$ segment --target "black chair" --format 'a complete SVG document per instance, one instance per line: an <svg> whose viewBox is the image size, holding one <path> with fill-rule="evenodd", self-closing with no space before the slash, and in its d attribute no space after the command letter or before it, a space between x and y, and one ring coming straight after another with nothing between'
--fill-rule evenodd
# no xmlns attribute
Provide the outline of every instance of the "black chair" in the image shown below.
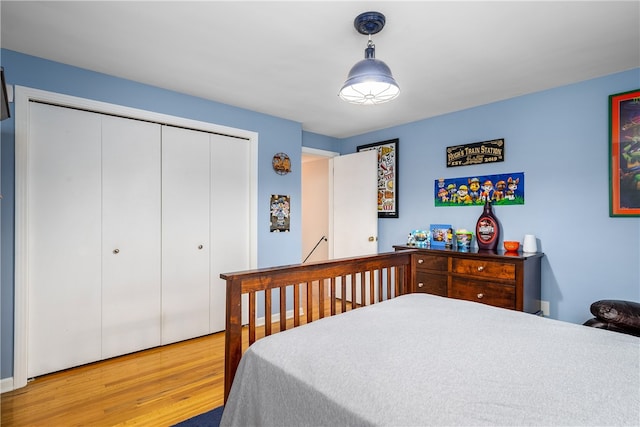
<svg viewBox="0 0 640 427"><path fill-rule="evenodd" d="M640 303L620 300L600 300L591 304L590 311L595 317L586 321L583 325L610 330L640 337Z"/></svg>

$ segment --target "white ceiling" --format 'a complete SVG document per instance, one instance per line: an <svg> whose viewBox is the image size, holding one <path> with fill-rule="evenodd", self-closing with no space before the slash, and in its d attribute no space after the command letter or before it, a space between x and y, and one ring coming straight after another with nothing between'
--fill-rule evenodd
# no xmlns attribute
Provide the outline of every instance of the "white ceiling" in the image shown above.
<svg viewBox="0 0 640 427"><path fill-rule="evenodd" d="M256 111L302 123L304 130L340 138L346 137L634 68L640 66L640 1L380 1L159 1L1 1L1 47L32 55ZM377 58L387 62L402 90L398 99L379 106L356 106L341 101L337 94L351 66L364 57L367 37L356 32L352 22L359 13L374 10L386 15L386 27L373 37Z"/></svg>

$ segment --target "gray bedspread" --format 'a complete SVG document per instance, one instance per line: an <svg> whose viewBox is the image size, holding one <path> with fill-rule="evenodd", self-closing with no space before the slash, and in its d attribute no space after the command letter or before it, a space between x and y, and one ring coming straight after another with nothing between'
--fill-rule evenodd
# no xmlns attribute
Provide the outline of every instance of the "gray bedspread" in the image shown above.
<svg viewBox="0 0 640 427"><path fill-rule="evenodd" d="M328 318L257 341L244 353L223 414L221 426L320 426L533 425L640 425L640 338L469 302L422 294L411 294Z"/></svg>

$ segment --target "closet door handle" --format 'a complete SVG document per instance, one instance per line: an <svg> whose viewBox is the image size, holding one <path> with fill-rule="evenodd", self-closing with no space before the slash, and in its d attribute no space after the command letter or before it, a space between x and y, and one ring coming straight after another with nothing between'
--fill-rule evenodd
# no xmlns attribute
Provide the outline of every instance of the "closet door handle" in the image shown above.
<svg viewBox="0 0 640 427"><path fill-rule="evenodd" d="M116 255L120 252L119 249L115 248L117 249L115 249L111 252L114 252L112 253Z"/></svg>
<svg viewBox="0 0 640 427"><path fill-rule="evenodd" d="M198 244L198 249L201 250L202 250L204 246L201 244L199 246Z"/></svg>

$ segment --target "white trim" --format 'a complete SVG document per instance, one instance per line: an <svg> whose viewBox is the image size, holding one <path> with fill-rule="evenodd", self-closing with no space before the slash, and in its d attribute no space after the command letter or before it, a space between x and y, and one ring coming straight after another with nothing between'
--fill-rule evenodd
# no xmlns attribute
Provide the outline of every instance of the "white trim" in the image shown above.
<svg viewBox="0 0 640 427"><path fill-rule="evenodd" d="M334 162L333 158L330 158L327 165L328 169L328 188L329 200L327 201L328 209L328 238L330 243L328 246L328 259L334 259L334 244L333 246L334 238Z"/></svg>
<svg viewBox="0 0 640 427"><path fill-rule="evenodd" d="M266 316L261 316L263 317L258 317L257 316L255 325L256 327L260 327L264 326L266 321ZM278 323L280 320L280 313L276 313L272 315L271 323ZM294 316L294 310L292 309L286 311L285 319L292 319ZM300 307L298 316L304 316L304 309Z"/></svg>
<svg viewBox="0 0 640 427"><path fill-rule="evenodd" d="M4 378L0 380L0 393L3 393L8 392L14 390L14 382L12 377L7 377L9 378Z"/></svg>
<svg viewBox="0 0 640 427"><path fill-rule="evenodd" d="M308 154L323 157L327 157L331 158L332 157L339 156L340 154L341 153L331 151L313 148L309 147L304 147L303 145L302 150L301 149L302 154Z"/></svg>
<svg viewBox="0 0 640 427"><path fill-rule="evenodd" d="M112 104L15 85L15 273L14 350L14 373L12 381L12 388L21 388L27 384L28 330L28 259L27 236L28 212L28 173L27 169L29 146L29 102L37 101L92 111L188 128L246 139L250 141L250 163L251 167L250 186L250 246L250 269L257 269L257 236L258 146L258 132L240 129Z"/></svg>

